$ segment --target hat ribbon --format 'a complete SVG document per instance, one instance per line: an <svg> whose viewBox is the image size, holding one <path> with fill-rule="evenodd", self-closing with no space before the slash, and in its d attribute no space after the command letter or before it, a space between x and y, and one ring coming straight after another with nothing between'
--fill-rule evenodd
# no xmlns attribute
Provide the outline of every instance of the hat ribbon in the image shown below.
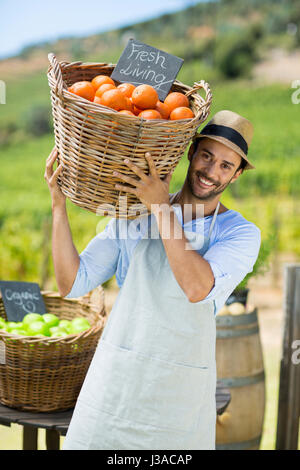
<svg viewBox="0 0 300 470"><path fill-rule="evenodd" d="M223 137L230 141L239 147L243 151L246 156L248 152L248 147L247 143L240 133L234 129L226 126L214 124L207 124L202 130L200 134L211 135Z"/></svg>

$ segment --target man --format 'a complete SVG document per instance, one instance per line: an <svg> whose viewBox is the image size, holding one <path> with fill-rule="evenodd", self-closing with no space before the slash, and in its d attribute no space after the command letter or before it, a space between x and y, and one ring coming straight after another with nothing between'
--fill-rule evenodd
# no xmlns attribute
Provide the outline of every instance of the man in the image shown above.
<svg viewBox="0 0 300 470"><path fill-rule="evenodd" d="M140 217L138 237L123 240L119 235L129 221L113 218L104 231L93 239L79 256L73 244L65 207L65 200L56 183L60 167L53 173L52 166L58 154L54 151L48 158L45 176L52 194L53 222L53 255L56 278L61 296L78 297L88 292L111 277L114 273L121 289L111 312L79 396L63 449L189 449L214 449L216 412L215 315L235 288L253 267L258 255L260 244L260 230L237 212L226 208L220 201L221 193L242 174L244 169L254 168L247 156L253 130L250 122L237 114L227 110L218 112L194 140L188 155L190 163L186 179L180 191L170 197L169 190L171 174L161 181L150 154L145 154L149 167L149 176L130 162L126 163L138 177L134 178L114 173L123 182L116 184L117 188L136 195L151 212L150 217ZM149 237L145 220L160 233L158 237ZM198 217L199 204L204 210L203 217ZM185 207L192 208L187 217Z"/></svg>

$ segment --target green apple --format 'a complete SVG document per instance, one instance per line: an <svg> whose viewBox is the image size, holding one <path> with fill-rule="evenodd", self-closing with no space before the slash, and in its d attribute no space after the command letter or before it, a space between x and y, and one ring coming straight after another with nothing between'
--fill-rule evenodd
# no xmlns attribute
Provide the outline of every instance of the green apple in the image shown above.
<svg viewBox="0 0 300 470"><path fill-rule="evenodd" d="M76 318L71 321L71 322L73 326L76 325L85 325L90 328L91 326L87 318L83 317L76 317Z"/></svg>
<svg viewBox="0 0 300 470"><path fill-rule="evenodd" d="M6 329L9 333L12 329L23 329L24 327L22 322L7 322L6 325Z"/></svg>
<svg viewBox="0 0 300 470"><path fill-rule="evenodd" d="M40 321L33 321L26 325L26 330L29 336L41 335L46 336L50 336L50 333L48 325L44 322Z"/></svg>
<svg viewBox="0 0 300 470"><path fill-rule="evenodd" d="M55 335L55 337L64 337L68 336L68 333L67 333L63 331L59 331L61 332L57 332Z"/></svg>
<svg viewBox="0 0 300 470"><path fill-rule="evenodd" d="M72 334L76 334L86 330L90 328L91 326L89 322L86 318L78 317L74 319L73 319L71 323L72 324L71 328L71 332Z"/></svg>
<svg viewBox="0 0 300 470"><path fill-rule="evenodd" d="M6 327L6 322L1 316L0 319L0 330L3 329L7 328Z"/></svg>
<svg viewBox="0 0 300 470"><path fill-rule="evenodd" d="M56 327L51 327L50 330L51 337L55 337L66 336L69 334L67 330L59 326L54 326Z"/></svg>
<svg viewBox="0 0 300 470"><path fill-rule="evenodd" d="M43 319L45 322L49 327L49 328L57 326L59 323L59 319L55 314L47 313L43 315Z"/></svg>
<svg viewBox="0 0 300 470"><path fill-rule="evenodd" d="M9 322L11 321L7 322L5 326L7 332L8 330L8 333L11 329L15 328L16 322Z"/></svg>
<svg viewBox="0 0 300 470"><path fill-rule="evenodd" d="M24 335L24 336L28 336L27 330L26 332L24 329L18 328L16 329L11 329L9 332L13 334Z"/></svg>
<svg viewBox="0 0 300 470"><path fill-rule="evenodd" d="M59 324L58 326L63 328L68 332L70 332L72 324L71 325L71 321L67 320L60 320Z"/></svg>
<svg viewBox="0 0 300 470"><path fill-rule="evenodd" d="M27 326L28 325L33 322L37 321L44 322L43 315L35 313L28 313L28 314L24 316L23 320L23 324Z"/></svg>

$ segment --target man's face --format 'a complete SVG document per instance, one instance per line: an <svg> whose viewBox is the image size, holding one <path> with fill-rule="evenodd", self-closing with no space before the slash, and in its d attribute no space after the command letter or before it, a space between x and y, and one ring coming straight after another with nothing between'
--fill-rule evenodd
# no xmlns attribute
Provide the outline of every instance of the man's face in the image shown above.
<svg viewBox="0 0 300 470"><path fill-rule="evenodd" d="M187 181L190 189L194 197L203 200L211 200L224 191L228 185L237 179L243 170L236 171L241 162L241 157L234 151L219 142L206 138L204 138L199 141L197 149L194 155L189 156L190 164L187 175Z"/></svg>

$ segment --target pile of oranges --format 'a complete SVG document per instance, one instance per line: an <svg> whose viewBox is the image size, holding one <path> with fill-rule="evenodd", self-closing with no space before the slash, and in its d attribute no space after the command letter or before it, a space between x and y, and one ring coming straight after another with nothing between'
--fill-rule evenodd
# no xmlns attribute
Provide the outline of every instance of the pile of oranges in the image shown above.
<svg viewBox="0 0 300 470"><path fill-rule="evenodd" d="M97 104L111 108L123 114L131 116L136 116L146 119L161 119L168 120L191 119L195 116L190 106L188 98L183 93L177 92L172 92L168 94L164 102L160 101L157 92L152 86L145 84L140 85L136 87L130 83L122 83L118 86L109 76L103 75L98 75L91 81L78 81L68 88L68 91Z"/></svg>

